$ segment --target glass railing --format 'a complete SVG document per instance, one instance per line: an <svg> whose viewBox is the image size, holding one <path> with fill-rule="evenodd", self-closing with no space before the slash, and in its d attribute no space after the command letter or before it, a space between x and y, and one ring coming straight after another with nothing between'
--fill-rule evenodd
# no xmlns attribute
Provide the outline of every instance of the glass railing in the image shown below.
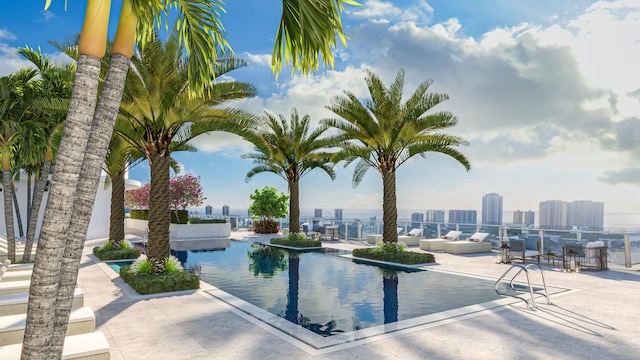
<svg viewBox="0 0 640 360"><path fill-rule="evenodd" d="M463 231L459 239L463 240L469 238L474 232L484 232L490 235L484 240L491 242L493 249L499 249L502 240L507 237L524 239L531 246L536 247L539 240L542 253L550 253L561 254L563 245L568 243L585 245L589 242L602 241L607 250L608 264L629 268L640 265L640 231L627 232L619 231L602 231L539 229L516 227L505 225L459 224L418 222L407 220L398 220L399 234L405 234L415 228L422 228L424 238L439 238L451 231ZM301 231L308 232L316 231L323 226L338 226L340 239L357 240L366 240L368 235L383 233L383 221L361 221L357 219L345 219L341 220L314 218L301 218ZM288 228L288 219L280 219L281 228Z"/></svg>

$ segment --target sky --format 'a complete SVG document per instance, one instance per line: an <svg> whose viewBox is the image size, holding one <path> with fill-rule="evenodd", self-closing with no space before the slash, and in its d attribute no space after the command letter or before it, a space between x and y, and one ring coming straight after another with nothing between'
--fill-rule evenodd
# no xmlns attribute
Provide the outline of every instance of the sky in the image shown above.
<svg viewBox="0 0 640 360"><path fill-rule="evenodd" d="M458 124L447 131L469 141L469 145L458 149L468 157L473 168L468 172L452 158L437 153L413 158L397 170L397 207L402 211L424 211L428 209L481 209L483 195L494 192L503 196L505 210L537 210L541 200L589 200L605 202L605 213L640 213L640 99L640 0L595 1L577 0L456 0L363 0L361 7L347 7L343 16L344 29L349 38L346 48L340 45L334 50L336 61L334 68L323 68L307 77L283 69L277 81L271 71L270 60L281 7L281 1L228 0L223 20L232 49L250 63L223 78L254 83L259 96L233 104L259 115L266 110L289 117L293 107L315 121L334 115L324 107L346 89L365 99L368 95L364 80L368 68L389 84L401 68L405 70L405 92L408 96L424 80L434 81L428 91L449 94L449 100L438 105L434 111L450 111L458 117ZM272 173L261 173L246 182L245 175L254 165L240 156L253 150L251 144L233 135L217 133L194 139L199 152L175 155L185 172L200 176L205 195L217 214L226 203L234 214L249 207L249 194L267 185L287 193L286 181ZM56 0L48 11L43 11L44 1L12 2L5 4L0 15L0 76L29 65L15 53L18 46L39 47L58 62L70 61L48 44L48 40L60 41L81 30L84 7L72 1L65 12L63 0ZM335 207L344 209L344 218L350 218L349 209L382 209L382 178L375 170L369 171L358 187L352 185L353 166L337 165L334 181L318 169L311 172L300 181L300 205L302 209L322 208L331 213ZM130 171L130 178L145 182L150 178L148 165L144 163ZM119 14L119 1L114 1L112 13ZM109 32L115 33L115 22Z"/></svg>

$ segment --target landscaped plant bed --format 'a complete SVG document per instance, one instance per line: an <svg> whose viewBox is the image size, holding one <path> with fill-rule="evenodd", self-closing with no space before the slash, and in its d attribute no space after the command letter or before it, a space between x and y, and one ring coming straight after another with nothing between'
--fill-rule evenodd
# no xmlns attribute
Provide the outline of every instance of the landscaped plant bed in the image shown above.
<svg viewBox="0 0 640 360"><path fill-rule="evenodd" d="M373 260L410 265L422 264L435 262L435 258L433 254L425 253L420 253L409 251L387 252L378 248L361 248L359 249L355 249L351 252L353 257Z"/></svg>
<svg viewBox="0 0 640 360"><path fill-rule="evenodd" d="M120 268L120 277L138 293L142 295L186 290L199 289L199 277L184 270L176 271L167 273L153 274L134 274L130 270L131 266L124 266Z"/></svg>
<svg viewBox="0 0 640 360"><path fill-rule="evenodd" d="M322 244L320 240L299 239L277 238L272 238L270 242L271 244L294 248L321 248L321 244Z"/></svg>
<svg viewBox="0 0 640 360"><path fill-rule="evenodd" d="M93 249L93 254L99 259L103 261L108 260L135 259L140 256L140 252L137 248L133 248L126 242L121 242L118 249L112 242L108 242L103 245L95 247Z"/></svg>

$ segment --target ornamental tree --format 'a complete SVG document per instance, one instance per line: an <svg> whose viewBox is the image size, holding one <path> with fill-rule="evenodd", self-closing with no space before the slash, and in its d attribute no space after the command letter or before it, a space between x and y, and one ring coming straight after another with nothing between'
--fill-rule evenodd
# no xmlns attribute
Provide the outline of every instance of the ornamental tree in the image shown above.
<svg viewBox="0 0 640 360"><path fill-rule="evenodd" d="M133 190L129 190L125 192L125 206L134 209L148 209L150 201L150 195L149 197L150 189L150 185L148 182L141 187Z"/></svg>
<svg viewBox="0 0 640 360"><path fill-rule="evenodd" d="M189 207L201 206L206 198L203 195L203 190L200 184L200 177L193 176L192 173L180 176L175 176L170 182L170 207L175 210L179 209L184 210Z"/></svg>

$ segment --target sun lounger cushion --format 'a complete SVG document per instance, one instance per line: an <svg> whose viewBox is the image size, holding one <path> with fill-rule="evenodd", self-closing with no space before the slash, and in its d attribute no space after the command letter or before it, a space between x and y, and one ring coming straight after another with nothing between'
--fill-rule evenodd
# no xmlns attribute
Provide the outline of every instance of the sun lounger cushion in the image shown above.
<svg viewBox="0 0 640 360"><path fill-rule="evenodd" d="M490 234L481 232L477 232L468 238L468 241L475 242L481 242L485 240L485 238Z"/></svg>

